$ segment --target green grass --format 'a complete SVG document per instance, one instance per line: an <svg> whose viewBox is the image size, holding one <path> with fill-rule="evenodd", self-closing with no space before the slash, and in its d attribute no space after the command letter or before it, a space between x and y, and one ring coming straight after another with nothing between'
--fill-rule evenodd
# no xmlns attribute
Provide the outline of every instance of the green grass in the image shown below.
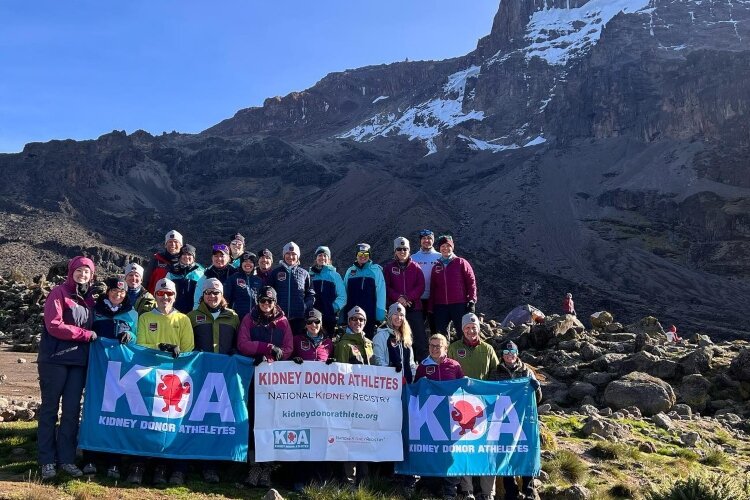
<svg viewBox="0 0 750 500"><path fill-rule="evenodd" d="M680 479L669 485L651 491L645 496L646 500L733 500L750 498L750 484L747 480L741 481L732 475L724 474L703 474L690 476L686 479Z"/></svg>
<svg viewBox="0 0 750 500"><path fill-rule="evenodd" d="M584 417L580 416L572 416L544 415L540 419L550 432L558 436L560 435L567 436L574 436L578 435L583 426L583 421Z"/></svg>
<svg viewBox="0 0 750 500"><path fill-rule="evenodd" d="M726 466L729 462L729 457L722 451L715 449L710 449L704 457L700 459L700 463L704 465L715 467L721 467Z"/></svg>
<svg viewBox="0 0 750 500"><path fill-rule="evenodd" d="M609 460L615 459L618 460L628 459L633 460L639 460L641 457L641 452L635 447L621 443L603 442L597 442L590 450L591 455L597 458Z"/></svg>
<svg viewBox="0 0 750 500"><path fill-rule="evenodd" d="M0 424L0 479L2 479L23 474L29 470L36 468L36 422L12 422ZM13 454L13 449L21 449L25 452L20 455Z"/></svg>
<svg viewBox="0 0 750 500"><path fill-rule="evenodd" d="M567 450L558 450L552 459L543 463L543 468L550 476L553 480L572 484L579 483L583 483L588 476L588 465L576 454Z"/></svg>

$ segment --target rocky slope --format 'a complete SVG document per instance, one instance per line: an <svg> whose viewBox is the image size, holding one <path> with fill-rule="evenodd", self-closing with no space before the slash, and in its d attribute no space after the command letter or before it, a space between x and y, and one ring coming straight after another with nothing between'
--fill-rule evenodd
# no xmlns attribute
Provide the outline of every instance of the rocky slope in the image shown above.
<svg viewBox="0 0 750 500"><path fill-rule="evenodd" d="M490 34L479 41L475 51L451 60L396 63L332 73L305 91L267 100L262 107L245 109L198 135L113 132L92 141L57 141L29 144L21 154L0 155L0 169L8 180L0 186L0 267L42 274L50 262L89 249L102 263L101 251L119 263L133 254L145 256L167 230L177 226L199 249L199 260L208 261L207 246L239 229L255 247L278 249L291 238L301 244L305 263L316 245L329 243L341 269L350 262L353 243L365 240L373 245L377 261L389 258L393 236L413 236L422 226L455 233L458 253L470 256L479 274L480 309L499 316L519 303L530 302L554 313L564 292L573 291L584 314L607 308L631 322L646 312L689 329L724 336L746 335L743 314L750 304L749 213L750 2L739 0L509 0L501 2Z"/></svg>

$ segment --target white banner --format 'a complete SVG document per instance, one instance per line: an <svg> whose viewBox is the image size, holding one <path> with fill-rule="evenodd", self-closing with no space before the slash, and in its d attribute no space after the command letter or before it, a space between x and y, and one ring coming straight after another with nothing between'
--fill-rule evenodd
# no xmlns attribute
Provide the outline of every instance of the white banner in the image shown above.
<svg viewBox="0 0 750 500"><path fill-rule="evenodd" d="M403 417L401 400L402 378L393 368L339 363L328 365L321 362L306 362L300 365L290 362L263 363L257 367L254 375L255 393L255 456L257 461L366 461L371 462L403 460L402 421Z"/></svg>

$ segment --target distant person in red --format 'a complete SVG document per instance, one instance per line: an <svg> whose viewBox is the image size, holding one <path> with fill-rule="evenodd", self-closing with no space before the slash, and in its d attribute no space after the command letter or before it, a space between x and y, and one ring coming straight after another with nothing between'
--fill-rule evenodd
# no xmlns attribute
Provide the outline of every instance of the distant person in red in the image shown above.
<svg viewBox="0 0 750 500"><path fill-rule="evenodd" d="M671 325L669 329L667 330L666 335L668 340L675 343L683 341L682 340L682 339L677 333L677 328L675 325Z"/></svg>
<svg viewBox="0 0 750 500"><path fill-rule="evenodd" d="M570 314L576 317L576 313L573 299L571 293L566 293L566 296L563 302L563 314Z"/></svg>
<svg viewBox="0 0 750 500"><path fill-rule="evenodd" d="M143 281L146 285L146 289L153 295L156 284L160 279L165 278L171 267L179 262L180 255L180 251L183 245L183 236L177 230L170 230L165 236L164 250L154 254L152 258L147 265L143 277Z"/></svg>

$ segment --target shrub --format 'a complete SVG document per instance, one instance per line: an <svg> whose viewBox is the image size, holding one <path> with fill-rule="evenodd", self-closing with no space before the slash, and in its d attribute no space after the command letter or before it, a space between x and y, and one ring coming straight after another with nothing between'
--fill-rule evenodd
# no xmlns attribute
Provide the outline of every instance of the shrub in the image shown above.
<svg viewBox="0 0 750 500"><path fill-rule="evenodd" d="M610 488L608 492L611 497L618 498L624 498L631 499L638 498L639 494L639 489L636 485L628 483L617 483Z"/></svg>
<svg viewBox="0 0 750 500"><path fill-rule="evenodd" d="M725 453L717 449L712 449L699 461L704 465L716 467L720 467L726 465L729 459Z"/></svg>
<svg viewBox="0 0 750 500"><path fill-rule="evenodd" d="M637 460L640 458L640 453L636 448L622 443L598 442L589 452L595 457L608 460L615 459L621 460L627 458Z"/></svg>
<svg viewBox="0 0 750 500"><path fill-rule="evenodd" d="M646 500L734 500L748 497L750 490L747 483L742 484L733 477L726 474L710 474L693 476L679 480L670 485L660 489L650 491L646 496Z"/></svg>
<svg viewBox="0 0 750 500"><path fill-rule="evenodd" d="M559 480L563 480L573 484L579 483L583 483L588 474L588 467L584 461L576 454L567 450L559 450L552 459L545 463L544 467L551 477Z"/></svg>

